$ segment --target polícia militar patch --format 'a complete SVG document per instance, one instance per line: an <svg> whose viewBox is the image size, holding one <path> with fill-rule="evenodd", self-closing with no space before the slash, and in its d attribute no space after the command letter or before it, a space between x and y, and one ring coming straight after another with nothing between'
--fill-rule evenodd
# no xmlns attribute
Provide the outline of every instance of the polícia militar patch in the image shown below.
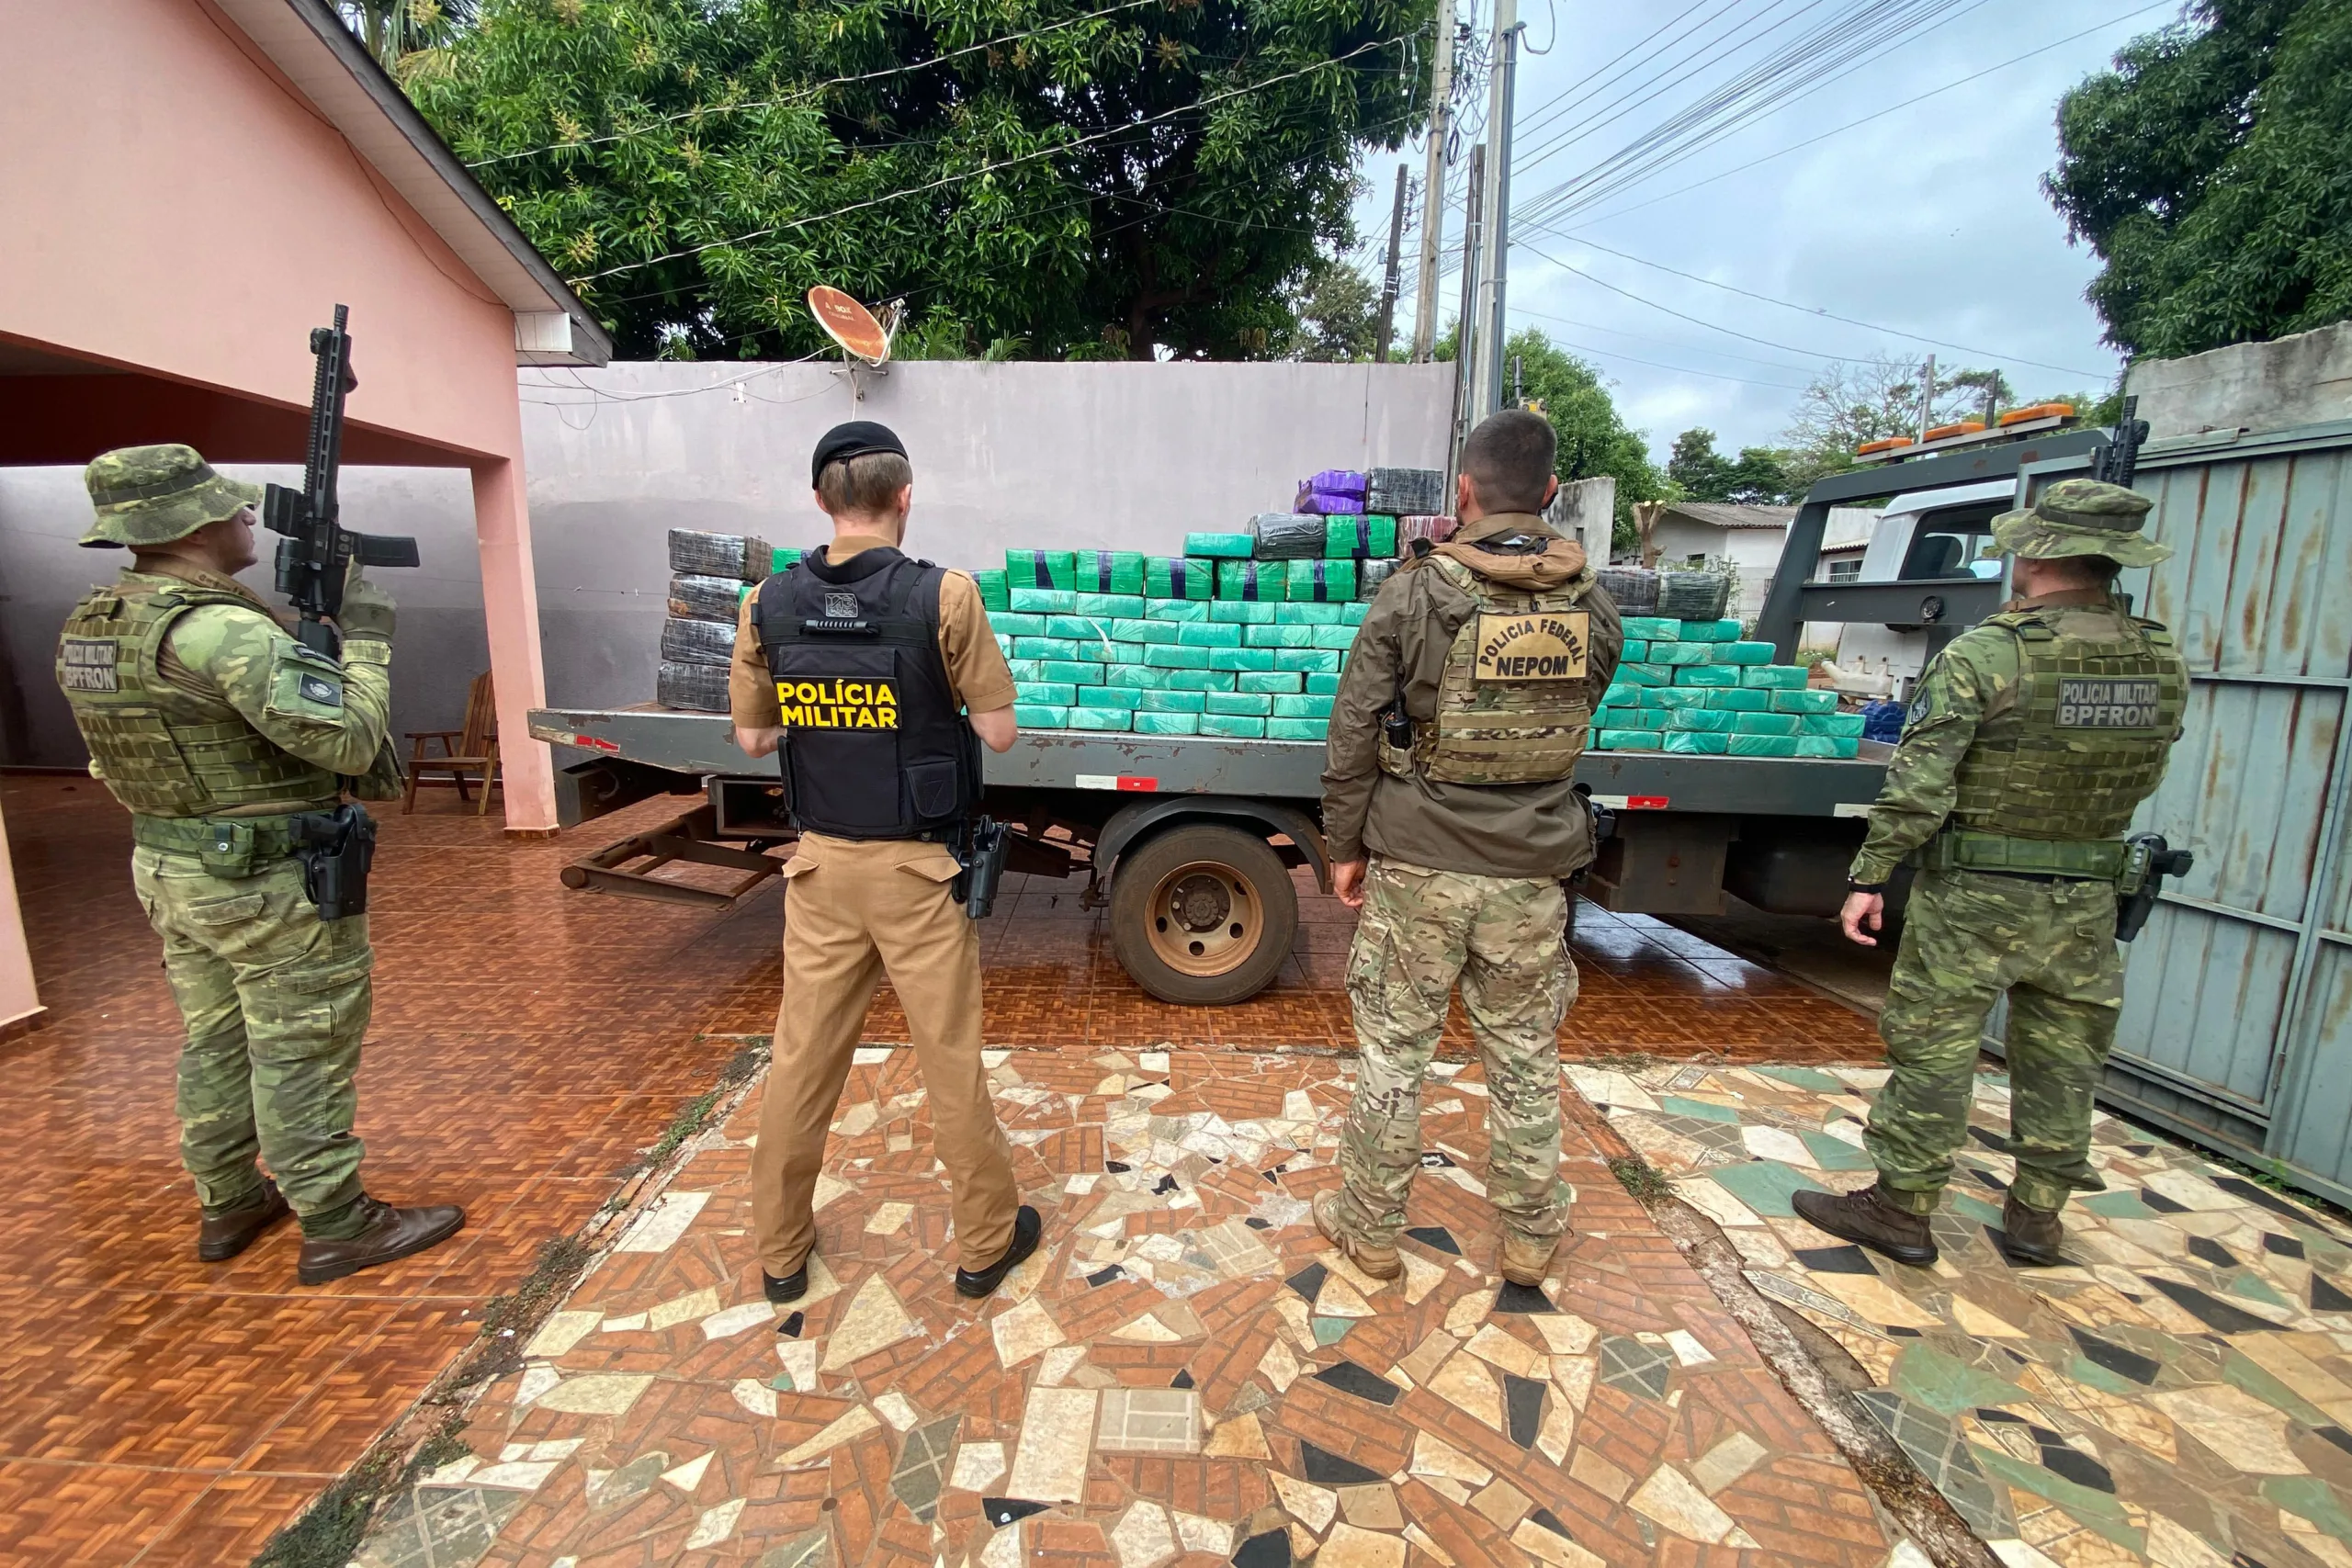
<svg viewBox="0 0 2352 1568"><path fill-rule="evenodd" d="M2153 728L2158 723L2161 696L2161 682L2154 678L2111 678L2067 676L2060 678L2056 723L2060 728L2135 729Z"/></svg>
<svg viewBox="0 0 2352 1568"><path fill-rule="evenodd" d="M819 679L778 681L776 688L784 728L898 728L899 705L893 680Z"/></svg>
<svg viewBox="0 0 2352 1568"><path fill-rule="evenodd" d="M61 652L61 682L63 690L112 694L119 691L117 665L118 645L114 638L63 638Z"/></svg>

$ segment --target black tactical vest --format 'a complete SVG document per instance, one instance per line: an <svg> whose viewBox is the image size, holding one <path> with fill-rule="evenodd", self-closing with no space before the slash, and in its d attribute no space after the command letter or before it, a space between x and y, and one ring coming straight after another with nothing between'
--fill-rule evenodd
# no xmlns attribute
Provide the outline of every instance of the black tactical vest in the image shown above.
<svg viewBox="0 0 2352 1568"><path fill-rule="evenodd" d="M782 768L792 820L804 829L854 840L904 839L938 834L962 821L979 799L979 752L938 648L942 569L884 547L864 551L838 568L815 552L760 586L752 619L783 711Z"/></svg>

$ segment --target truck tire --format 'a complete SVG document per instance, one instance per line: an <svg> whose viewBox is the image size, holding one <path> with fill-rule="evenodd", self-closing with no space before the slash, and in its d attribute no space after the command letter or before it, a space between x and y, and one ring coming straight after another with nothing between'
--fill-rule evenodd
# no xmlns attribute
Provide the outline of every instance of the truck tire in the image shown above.
<svg viewBox="0 0 2352 1568"><path fill-rule="evenodd" d="M1228 1005L1247 999L1270 983L1290 954L1297 925L1296 894L1282 859L1264 840L1235 828L1195 822L1176 825L1122 853L1114 871L1110 906L1114 950L1124 969L1143 989L1161 1000L1184 1005Z"/></svg>

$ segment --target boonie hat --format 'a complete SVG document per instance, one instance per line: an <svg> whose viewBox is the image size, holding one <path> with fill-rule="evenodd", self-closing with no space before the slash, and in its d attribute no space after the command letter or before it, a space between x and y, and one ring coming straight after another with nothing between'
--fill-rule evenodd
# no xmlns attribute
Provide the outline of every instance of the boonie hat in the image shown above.
<svg viewBox="0 0 2352 1568"><path fill-rule="evenodd" d="M2143 531L2152 500L2122 486L2084 478L2069 478L2049 486L2033 508L2008 512L1993 519L1993 544L1986 555L2010 554L2028 558L2053 558L2082 556L2104 556L2125 567L2146 567L2164 561L2175 553L2172 546L2144 537Z"/></svg>
<svg viewBox="0 0 2352 1568"><path fill-rule="evenodd" d="M825 467L835 461L884 451L907 457L908 454L899 438L888 427L876 422L853 421L831 427L819 441L812 457L811 487L819 485Z"/></svg>
<svg viewBox="0 0 2352 1568"><path fill-rule="evenodd" d="M85 468L85 483L96 511L96 519L78 543L90 547L139 547L168 544L262 501L263 488L220 476L194 448L178 443L119 448L103 454Z"/></svg>

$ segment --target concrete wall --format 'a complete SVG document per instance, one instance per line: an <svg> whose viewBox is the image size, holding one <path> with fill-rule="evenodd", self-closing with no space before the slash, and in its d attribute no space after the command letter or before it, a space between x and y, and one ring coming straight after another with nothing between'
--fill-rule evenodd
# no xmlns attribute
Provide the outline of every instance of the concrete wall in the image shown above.
<svg viewBox="0 0 2352 1568"><path fill-rule="evenodd" d="M859 377L863 404L827 366L621 365L600 371L521 373L546 692L558 705L617 705L651 700L666 582L666 532L672 525L760 535L775 544L813 546L831 535L808 497L808 454L825 427L854 416L888 422L908 443L918 472L911 550L958 568L1000 564L1005 547L1115 547L1174 554L1187 530L1236 528L1254 511L1287 509L1298 479L1324 468L1441 467L1451 367L918 364ZM394 668L394 729L453 728L461 720L468 682L488 664L472 497L464 469L346 468L342 490L345 521L356 529L417 536L425 565L380 574L401 604ZM0 469L0 764L80 766L85 756L51 672L57 629L74 601L126 558L74 545L90 514L77 468ZM293 469L222 465L241 479L300 482ZM245 580L271 599L266 561Z"/></svg>
<svg viewBox="0 0 2352 1568"><path fill-rule="evenodd" d="M2301 424L2352 419L2352 321L2269 342L2241 344L2179 359L2142 362L2132 367L2125 389L2139 398L2138 416L2149 422L2151 439L2229 428L2272 431Z"/></svg>

